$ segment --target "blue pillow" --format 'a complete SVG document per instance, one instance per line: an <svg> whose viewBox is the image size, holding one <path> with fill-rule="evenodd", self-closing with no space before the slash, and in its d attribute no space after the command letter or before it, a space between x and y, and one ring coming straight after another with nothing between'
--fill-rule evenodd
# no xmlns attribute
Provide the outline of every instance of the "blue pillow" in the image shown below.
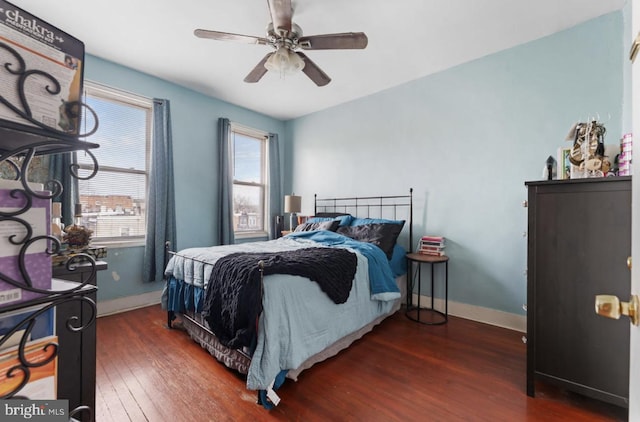
<svg viewBox="0 0 640 422"><path fill-rule="evenodd" d="M370 224L395 224L404 225L405 220L394 220L378 218L352 218L350 225L353 226L358 226Z"/></svg>

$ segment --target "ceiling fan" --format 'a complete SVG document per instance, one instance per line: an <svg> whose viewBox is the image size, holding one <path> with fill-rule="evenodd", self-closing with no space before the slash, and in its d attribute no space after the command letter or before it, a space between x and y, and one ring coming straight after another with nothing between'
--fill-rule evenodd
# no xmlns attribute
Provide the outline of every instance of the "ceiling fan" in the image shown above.
<svg viewBox="0 0 640 422"><path fill-rule="evenodd" d="M194 34L200 38L206 38L224 41L233 41L254 44L267 45L275 49L264 57L243 80L249 83L256 83L265 75L268 70L278 70L283 73L301 70L318 86L326 86L332 79L300 50L357 49L365 49L369 40L363 32L356 32L303 36L301 28L291 21L293 12L290 0L267 0L272 22L268 24L266 37L259 37L200 29L195 29Z"/></svg>

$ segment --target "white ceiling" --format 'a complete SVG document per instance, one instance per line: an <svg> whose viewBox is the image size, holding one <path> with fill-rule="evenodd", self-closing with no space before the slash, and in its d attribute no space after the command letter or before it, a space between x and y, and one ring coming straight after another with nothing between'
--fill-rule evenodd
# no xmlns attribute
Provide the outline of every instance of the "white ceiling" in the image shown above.
<svg viewBox="0 0 640 422"><path fill-rule="evenodd" d="M307 55L333 79L327 86L318 87L302 73L282 78L274 72L268 72L257 85L242 82L247 73L270 51L270 47L196 38L193 29L199 28L263 37L270 18L267 0L110 0L106 1L70 0L8 0L18 6L82 40L88 53L176 83L207 95L283 120L291 119L374 93L522 43L545 36L623 7L626 0L533 0L293 0L294 20L307 35L347 32L365 32L370 40L366 50L340 50L306 51Z"/></svg>

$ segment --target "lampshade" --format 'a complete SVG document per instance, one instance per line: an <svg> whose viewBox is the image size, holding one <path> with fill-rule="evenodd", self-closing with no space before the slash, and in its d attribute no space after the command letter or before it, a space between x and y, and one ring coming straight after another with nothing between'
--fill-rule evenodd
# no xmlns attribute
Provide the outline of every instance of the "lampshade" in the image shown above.
<svg viewBox="0 0 640 422"><path fill-rule="evenodd" d="M285 197L284 208L284 212L289 213L299 213L301 210L301 196L290 195L286 195Z"/></svg>
<svg viewBox="0 0 640 422"><path fill-rule="evenodd" d="M285 47L279 47L277 51L268 58L264 65L265 68L270 71L278 71L283 75L292 74L304 68L305 64L301 57Z"/></svg>

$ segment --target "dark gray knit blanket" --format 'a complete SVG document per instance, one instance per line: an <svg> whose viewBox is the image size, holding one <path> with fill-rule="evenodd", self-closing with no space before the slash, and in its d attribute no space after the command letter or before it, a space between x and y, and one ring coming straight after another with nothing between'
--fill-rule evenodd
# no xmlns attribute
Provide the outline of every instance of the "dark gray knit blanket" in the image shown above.
<svg viewBox="0 0 640 422"><path fill-rule="evenodd" d="M203 311L210 328L223 345L232 348L251 347L255 337L258 317L262 309L262 297L260 275L258 261L264 261L264 275L277 274L287 274L303 276L318 283L321 289L337 304L347 302L357 268L357 259L355 254L341 248L306 248L292 251L273 253L234 253L219 259L214 265L205 296Z"/></svg>

